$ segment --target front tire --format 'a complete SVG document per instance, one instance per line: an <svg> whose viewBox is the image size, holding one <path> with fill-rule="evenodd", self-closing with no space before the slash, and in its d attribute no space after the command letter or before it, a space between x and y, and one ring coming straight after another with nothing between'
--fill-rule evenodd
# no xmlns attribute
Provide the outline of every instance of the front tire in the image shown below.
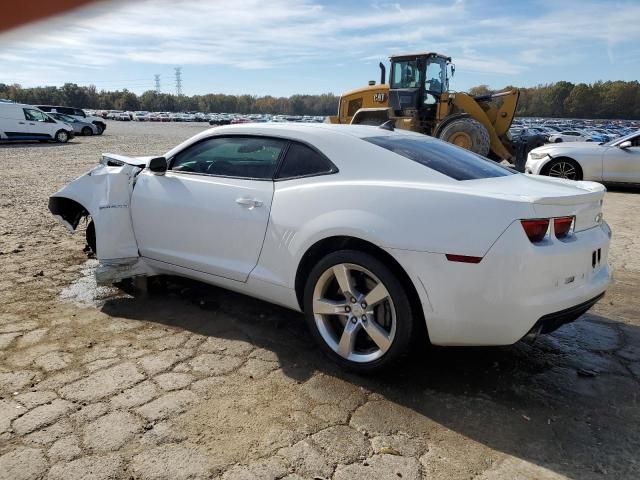
<svg viewBox="0 0 640 480"><path fill-rule="evenodd" d="M105 125L98 123L93 124L96 125L97 129L97 135L102 135L105 129Z"/></svg>
<svg viewBox="0 0 640 480"><path fill-rule="evenodd" d="M69 133L64 130L58 130L60 131L56 132L55 137L56 142L61 143L67 143L69 139Z"/></svg>
<svg viewBox="0 0 640 480"><path fill-rule="evenodd" d="M92 252L97 256L96 237L95 224L93 220L91 220L87 227L85 235L86 235L86 241Z"/></svg>
<svg viewBox="0 0 640 480"><path fill-rule="evenodd" d="M326 355L345 369L365 373L381 370L395 363L409 353L414 322L410 301L401 282L387 266L369 254L353 250L341 250L329 254L319 261L309 274L304 293L304 309L307 322L312 334Z"/></svg>
<svg viewBox="0 0 640 480"><path fill-rule="evenodd" d="M579 164L574 160L567 158L558 158L553 160L543 167L540 174L557 178L561 178L579 181L583 179L583 173Z"/></svg>
<svg viewBox="0 0 640 480"><path fill-rule="evenodd" d="M488 156L490 149L490 136L488 131L481 123L474 119L470 118L459 118L445 125L443 129L438 133L438 138L486 157Z"/></svg>

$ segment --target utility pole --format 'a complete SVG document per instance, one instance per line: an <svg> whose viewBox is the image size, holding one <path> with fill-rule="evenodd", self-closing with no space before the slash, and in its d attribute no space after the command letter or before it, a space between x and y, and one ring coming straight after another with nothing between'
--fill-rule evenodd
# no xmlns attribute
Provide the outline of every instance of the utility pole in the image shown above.
<svg viewBox="0 0 640 480"><path fill-rule="evenodd" d="M159 94L161 89L160 86L160 74L154 74L155 87L155 91L158 95Z"/></svg>
<svg viewBox="0 0 640 480"><path fill-rule="evenodd" d="M175 67L175 79L176 95L181 96L182 94L182 85L181 72L182 68L180 67Z"/></svg>

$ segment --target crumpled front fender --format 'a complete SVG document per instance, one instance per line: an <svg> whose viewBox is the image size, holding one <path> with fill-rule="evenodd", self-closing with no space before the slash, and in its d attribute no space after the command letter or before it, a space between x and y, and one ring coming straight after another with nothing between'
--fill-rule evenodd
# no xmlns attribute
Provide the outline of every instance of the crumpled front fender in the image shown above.
<svg viewBox="0 0 640 480"><path fill-rule="evenodd" d="M75 231L80 218L88 213L95 223L97 256L99 260L130 258L139 256L137 243L134 235L130 211L130 202L136 175L142 170L139 166L126 164L119 166L100 165L86 174L74 180L50 197L49 208L52 214L70 231Z"/></svg>

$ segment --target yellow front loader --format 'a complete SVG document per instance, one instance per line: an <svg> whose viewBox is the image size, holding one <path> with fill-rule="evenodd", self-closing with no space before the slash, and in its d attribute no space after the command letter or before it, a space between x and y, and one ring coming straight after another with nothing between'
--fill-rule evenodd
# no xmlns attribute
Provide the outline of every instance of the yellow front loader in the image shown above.
<svg viewBox="0 0 640 480"><path fill-rule="evenodd" d="M328 117L329 123L380 125L392 120L396 128L411 130L436 137L496 160L513 160L513 149L507 134L514 117L519 96L518 89L489 95L473 96L466 93L449 91L449 72L453 75L455 71L450 58L436 53L422 53L392 56L389 83L385 81L386 73L384 65L380 62L381 82L377 85L373 81L366 87L346 92L341 96L337 115Z"/></svg>

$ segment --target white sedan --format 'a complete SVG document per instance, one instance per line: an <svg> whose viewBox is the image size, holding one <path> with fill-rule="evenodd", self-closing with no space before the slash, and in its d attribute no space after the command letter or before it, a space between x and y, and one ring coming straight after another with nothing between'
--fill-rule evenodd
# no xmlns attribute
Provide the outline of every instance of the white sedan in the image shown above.
<svg viewBox="0 0 640 480"><path fill-rule="evenodd" d="M528 156L525 168L526 173L577 180L589 180L610 183L623 183L640 184L640 131L602 144L593 143L567 144L550 144L531 150Z"/></svg>
<svg viewBox="0 0 640 480"><path fill-rule="evenodd" d="M591 142L592 140L590 135L586 132L578 130L566 130L558 133L549 135L548 140L551 143L574 142Z"/></svg>
<svg viewBox="0 0 640 480"><path fill-rule="evenodd" d="M428 341L438 345L509 345L530 334L547 333L583 314L604 294L611 277L607 259L611 232L602 218L601 206L605 191L602 184L525 176L448 143L415 133L368 126L273 123L220 127L202 132L159 157L132 158L105 153L99 165L50 197L49 211L72 232L84 215L92 218L86 238L99 259L98 282L107 283L129 277L167 274L184 276L254 296L305 313L310 330L326 353L343 366L362 372L388 366L408 352L412 341Z"/></svg>

